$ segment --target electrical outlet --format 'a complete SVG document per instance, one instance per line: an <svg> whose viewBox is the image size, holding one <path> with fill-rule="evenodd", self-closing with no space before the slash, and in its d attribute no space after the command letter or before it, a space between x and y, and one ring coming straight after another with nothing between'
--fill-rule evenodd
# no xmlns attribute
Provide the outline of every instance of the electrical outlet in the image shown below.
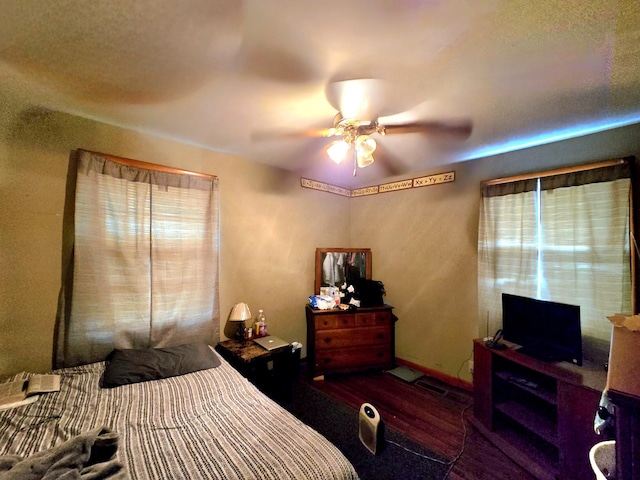
<svg viewBox="0 0 640 480"><path fill-rule="evenodd" d="M469 369L469 373L473 374L474 372L474 361L470 359L468 367Z"/></svg>

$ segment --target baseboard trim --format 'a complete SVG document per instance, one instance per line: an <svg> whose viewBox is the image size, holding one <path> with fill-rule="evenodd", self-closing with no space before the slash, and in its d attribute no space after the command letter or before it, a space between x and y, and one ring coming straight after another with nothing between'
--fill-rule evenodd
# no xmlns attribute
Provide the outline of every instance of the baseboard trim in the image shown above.
<svg viewBox="0 0 640 480"><path fill-rule="evenodd" d="M406 366L450 385L464 389L468 391L473 391L473 383L446 374L439 371L428 368L400 358L396 357L396 364Z"/></svg>

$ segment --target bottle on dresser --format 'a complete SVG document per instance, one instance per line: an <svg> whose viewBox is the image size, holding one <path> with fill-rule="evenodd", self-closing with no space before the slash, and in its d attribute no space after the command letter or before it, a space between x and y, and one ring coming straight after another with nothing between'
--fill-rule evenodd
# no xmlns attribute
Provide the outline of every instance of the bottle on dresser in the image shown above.
<svg viewBox="0 0 640 480"><path fill-rule="evenodd" d="M254 334L255 337L262 337L267 335L267 328L266 317L264 313L263 309L260 309L253 324Z"/></svg>

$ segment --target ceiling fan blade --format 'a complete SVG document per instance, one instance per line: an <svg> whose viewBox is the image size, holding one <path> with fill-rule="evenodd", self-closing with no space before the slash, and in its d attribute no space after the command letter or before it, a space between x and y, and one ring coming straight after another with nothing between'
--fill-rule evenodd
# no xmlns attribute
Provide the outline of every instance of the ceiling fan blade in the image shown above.
<svg viewBox="0 0 640 480"><path fill-rule="evenodd" d="M392 150L383 145L378 142L378 147L374 155L375 161L377 163L384 169L387 177L393 177L405 174L408 170L408 166L404 164L393 154Z"/></svg>
<svg viewBox="0 0 640 480"><path fill-rule="evenodd" d="M331 128L312 128L300 130L272 129L263 130L252 132L250 136L252 141L257 142L255 141L275 140L291 138L324 138L332 136L336 134L335 130L332 126Z"/></svg>
<svg viewBox="0 0 640 480"><path fill-rule="evenodd" d="M395 125L384 125L385 134L406 133L413 133L442 134L454 136L461 139L465 139L469 137L472 131L472 121L445 122L426 121L424 122L414 122Z"/></svg>
<svg viewBox="0 0 640 480"><path fill-rule="evenodd" d="M331 82L326 86L325 93L328 102L346 118L353 119L373 119L377 118L382 114L387 96L387 88L384 81L377 79L353 79Z"/></svg>

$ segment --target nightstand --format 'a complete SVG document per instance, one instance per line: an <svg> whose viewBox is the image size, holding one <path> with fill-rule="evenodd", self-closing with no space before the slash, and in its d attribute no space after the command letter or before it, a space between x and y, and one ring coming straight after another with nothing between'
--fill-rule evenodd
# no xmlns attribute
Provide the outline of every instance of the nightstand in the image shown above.
<svg viewBox="0 0 640 480"><path fill-rule="evenodd" d="M257 344L251 339L245 340L230 339L217 344L216 350L224 358L246 378L268 396L279 403L285 403L290 401L294 382L299 372L300 350L292 351L291 345L269 351Z"/></svg>

